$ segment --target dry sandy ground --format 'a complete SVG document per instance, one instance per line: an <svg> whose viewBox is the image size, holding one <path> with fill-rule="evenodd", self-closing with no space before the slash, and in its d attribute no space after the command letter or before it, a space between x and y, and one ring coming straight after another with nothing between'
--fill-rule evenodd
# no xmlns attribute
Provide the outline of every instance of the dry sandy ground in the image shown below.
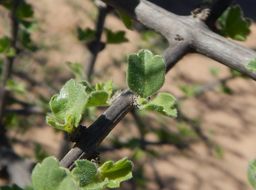
<svg viewBox="0 0 256 190"><path fill-rule="evenodd" d="M148 157L142 159L148 179L146 183L149 190L163 189L184 190L249 190L246 174L248 162L256 157L255 141L256 137L256 103L255 99L256 91L256 84L253 80L239 79L234 79L227 84L234 91L233 95L224 94L218 90L208 92L197 98L189 98L182 103L181 108L186 115L192 118L200 118L203 132L224 150L223 157L219 158L209 153L209 150L202 141L197 141L191 145L189 149L181 151L170 145L166 145L156 149L159 154L158 158ZM33 72L37 80L46 80L58 85L66 79L68 70L63 64L67 61L86 63L88 52L75 36L75 26L93 27L92 19L96 19L97 9L86 1L78 0L74 1L64 0L43 0L37 1L29 0L34 6L40 27L34 36L35 40L45 48L35 54L32 61L25 66L29 72ZM227 68L216 62L198 55L192 54L184 57L174 69L167 74L165 84L161 90L171 92L178 97L183 96L178 86L185 83L195 84L204 84L217 79L209 73L209 68L216 67L220 69L220 75L216 78L225 78L229 72ZM96 68L96 72L104 75L97 80L110 79L119 87L125 87L125 67L124 60L126 54L131 53L144 46L139 35L133 31L126 31L129 42L121 45L109 45L99 56ZM61 135L54 132L51 128L43 127L34 127L26 133L21 135L15 133L15 137L28 143L16 144L15 149L22 155L32 155L33 153L30 149L35 141L41 144L51 154L57 154ZM128 116L125 123L119 124L110 137L125 135L124 140L138 135L133 120ZM114 30L126 30L120 21L113 16L109 16L105 25ZM101 158L105 159L122 156L131 156L130 151L123 150L112 153L103 154ZM256 26L252 26L253 32L245 46L256 48ZM40 89L43 87L33 87L33 91L45 93L46 89ZM172 119L167 127L175 130L175 123ZM114 65L112 60L116 60L122 64ZM38 120L41 125L45 125L43 121ZM152 139L153 134L146 137ZM151 124L157 126L157 121ZM129 184L125 189L131 189ZM46 72L46 75L42 74L42 70Z"/></svg>

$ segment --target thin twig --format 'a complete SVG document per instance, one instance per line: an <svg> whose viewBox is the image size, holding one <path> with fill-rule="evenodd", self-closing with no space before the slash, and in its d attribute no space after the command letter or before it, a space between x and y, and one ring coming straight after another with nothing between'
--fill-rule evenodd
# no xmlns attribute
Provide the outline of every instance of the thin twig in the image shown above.
<svg viewBox="0 0 256 190"><path fill-rule="evenodd" d="M0 86L0 139L2 145L5 144L8 146L10 146L10 144L9 144L5 134L5 127L3 123L3 119L5 106L5 102L7 94L6 87L7 82L10 78L12 74L12 69L15 58L16 57L7 57L4 62L1 81ZM17 41L19 29L19 22L17 18L16 17L16 11L19 5L20 1L18 0L14 1L13 2L11 12L11 48L13 48L16 52L17 48Z"/></svg>
<svg viewBox="0 0 256 190"><path fill-rule="evenodd" d="M88 81L91 81L91 78L93 74L95 65L99 52L102 51L102 44L101 39L104 28L106 17L111 8L104 3L105 4L98 5L99 14L97 19L96 28L95 40L94 41L90 43L89 49L91 53L88 60L89 60L87 64L88 64L86 72L86 76Z"/></svg>

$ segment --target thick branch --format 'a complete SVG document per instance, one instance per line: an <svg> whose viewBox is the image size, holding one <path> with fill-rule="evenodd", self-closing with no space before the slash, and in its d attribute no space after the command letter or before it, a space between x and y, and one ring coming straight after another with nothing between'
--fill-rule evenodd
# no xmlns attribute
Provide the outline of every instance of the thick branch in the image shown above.
<svg viewBox="0 0 256 190"><path fill-rule="evenodd" d="M231 68L235 69L256 80L256 73L251 71L246 68L247 64L252 60L256 58L256 52L250 49L244 47L238 44L210 31L201 19L193 16L179 16L165 10L145 0L131 0L127 1L119 0L105 0L105 2L111 5L116 8L121 9L143 24L150 28L151 28L160 33L169 41L170 45L177 40L178 35L180 40L184 40L190 43L192 48L196 51L213 59L220 62L225 65Z"/></svg>

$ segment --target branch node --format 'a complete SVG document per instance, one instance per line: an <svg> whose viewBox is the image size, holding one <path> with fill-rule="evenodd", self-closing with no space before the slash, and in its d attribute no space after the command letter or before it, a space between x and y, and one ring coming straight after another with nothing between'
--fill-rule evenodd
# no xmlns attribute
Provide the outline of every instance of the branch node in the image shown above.
<svg viewBox="0 0 256 190"><path fill-rule="evenodd" d="M184 41L184 39L181 35L177 34L176 33L175 39L174 37L175 41Z"/></svg>
<svg viewBox="0 0 256 190"><path fill-rule="evenodd" d="M197 8L193 10L192 9L191 14L193 18L196 18L202 21L206 21L210 14L211 10L208 8Z"/></svg>

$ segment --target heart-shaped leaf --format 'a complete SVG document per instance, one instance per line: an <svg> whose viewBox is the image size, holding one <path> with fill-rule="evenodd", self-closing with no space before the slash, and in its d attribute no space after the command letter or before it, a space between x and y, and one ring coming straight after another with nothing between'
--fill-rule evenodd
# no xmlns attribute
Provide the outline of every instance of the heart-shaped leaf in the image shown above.
<svg viewBox="0 0 256 190"><path fill-rule="evenodd" d="M170 117L177 117L177 111L175 107L175 103L176 101L175 97L168 93L159 93L153 100L148 103L144 105L142 105L142 109L148 110L150 111L154 111Z"/></svg>
<svg viewBox="0 0 256 190"><path fill-rule="evenodd" d="M79 124L82 118L88 99L88 95L86 92L86 88L82 83L78 82L73 79L71 79L64 85L59 94L53 96L50 101L50 108L52 113L47 116L47 123L56 128L71 133Z"/></svg>
<svg viewBox="0 0 256 190"><path fill-rule="evenodd" d="M255 190L256 190L256 160L252 161L249 165L248 170L248 178L250 183Z"/></svg>
<svg viewBox="0 0 256 190"><path fill-rule="evenodd" d="M157 92L162 86L164 82L165 78L165 69L166 71L164 60L161 56L157 55L153 55L153 53L148 50L141 50L137 54L133 54L128 57L128 61L127 82L129 87L132 91L136 93L142 97L148 97Z"/></svg>

